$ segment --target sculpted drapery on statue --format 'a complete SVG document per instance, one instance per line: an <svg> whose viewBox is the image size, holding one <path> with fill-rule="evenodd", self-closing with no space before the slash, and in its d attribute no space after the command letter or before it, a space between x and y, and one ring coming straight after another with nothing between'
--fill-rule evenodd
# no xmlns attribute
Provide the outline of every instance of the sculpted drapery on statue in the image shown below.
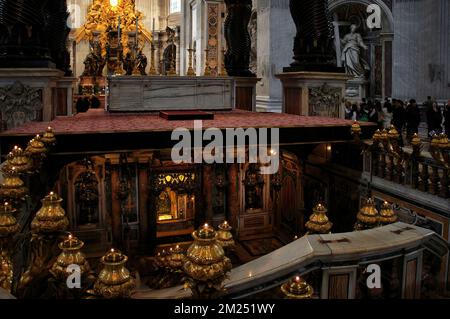
<svg viewBox="0 0 450 319"><path fill-rule="evenodd" d="M343 47L342 52L342 61L347 73L351 75L362 78L365 76L366 71L370 71L370 67L366 61L362 58L361 49L367 50L368 48L364 43L362 37L359 33L356 33L357 25L350 25L351 32L345 36L341 41Z"/></svg>
<svg viewBox="0 0 450 319"><path fill-rule="evenodd" d="M227 8L227 17L225 23L225 36L228 49L225 55L225 65L228 75L233 76L252 77L256 76L249 70L250 62L251 40L248 28L252 12L252 0L224 0Z"/></svg>
<svg viewBox="0 0 450 319"><path fill-rule="evenodd" d="M290 0L290 9L297 31L294 42L294 61L289 68L285 68L285 72L308 71L336 71L343 72L343 69L336 67L335 55L332 38L332 26L328 10L328 0Z"/></svg>

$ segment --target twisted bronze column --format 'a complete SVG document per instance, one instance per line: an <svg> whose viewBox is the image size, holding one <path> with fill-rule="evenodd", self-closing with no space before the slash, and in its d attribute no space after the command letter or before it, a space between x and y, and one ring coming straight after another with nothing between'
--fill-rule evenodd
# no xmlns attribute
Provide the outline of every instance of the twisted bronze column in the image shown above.
<svg viewBox="0 0 450 319"><path fill-rule="evenodd" d="M227 17L225 23L225 36L228 49L225 55L225 67L229 76L255 77L255 75L249 70L251 46L251 39L248 29L248 25L250 21L252 10L252 0L224 0L227 8Z"/></svg>
<svg viewBox="0 0 450 319"><path fill-rule="evenodd" d="M68 17L66 0L2 0L0 3L0 68L29 67L33 68L37 67L52 68L56 67L64 71L69 75L70 73L68 64L70 60L66 47L66 41L70 30L67 28L67 17Z"/></svg>
<svg viewBox="0 0 450 319"><path fill-rule="evenodd" d="M336 57L332 40L332 25L329 16L327 0L290 0L290 9L297 31L294 42L294 61L290 67L284 69L285 72L309 71L330 72L335 71L344 72L343 68L337 68L336 63Z"/></svg>

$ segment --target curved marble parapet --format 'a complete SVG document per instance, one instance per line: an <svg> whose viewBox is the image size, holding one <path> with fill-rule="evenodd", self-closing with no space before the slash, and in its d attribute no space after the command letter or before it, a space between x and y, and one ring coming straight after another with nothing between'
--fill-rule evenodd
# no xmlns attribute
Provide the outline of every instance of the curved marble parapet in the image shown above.
<svg viewBox="0 0 450 319"><path fill-rule="evenodd" d="M354 264L357 260L364 261L387 259L394 254L402 255L407 250L426 248L441 256L448 254L449 246L444 239L431 230L399 222L391 225L364 231L323 235L313 235L305 236L271 253L232 270L229 278L225 283L228 295L232 298L238 298L258 292L265 286L296 273L300 274L307 273L310 266L318 263L330 265L334 263L345 264ZM182 299L190 296L190 291L181 286L162 290L143 290L137 291L131 296L135 299Z"/></svg>

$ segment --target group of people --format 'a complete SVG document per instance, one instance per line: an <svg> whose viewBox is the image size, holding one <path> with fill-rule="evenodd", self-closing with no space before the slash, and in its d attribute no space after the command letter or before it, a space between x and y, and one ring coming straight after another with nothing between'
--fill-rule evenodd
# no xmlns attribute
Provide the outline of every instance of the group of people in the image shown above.
<svg viewBox="0 0 450 319"><path fill-rule="evenodd" d="M89 96L79 97L76 103L76 112L79 113L84 113L88 111L90 109L97 109L101 107L101 103L100 100L94 95Z"/></svg>
<svg viewBox="0 0 450 319"><path fill-rule="evenodd" d="M349 120L377 123L380 129L389 129L393 124L400 133L406 128L407 137L411 137L415 133L419 133L419 126L421 122L421 113L416 100L412 99L408 101L404 101L397 99L391 99L386 98L383 104L379 101L374 101L363 99L359 104L348 101L345 104L345 118ZM450 99L447 103L442 111L438 103L429 96L423 104L426 111L426 120L428 128L429 137L444 132L450 136Z"/></svg>

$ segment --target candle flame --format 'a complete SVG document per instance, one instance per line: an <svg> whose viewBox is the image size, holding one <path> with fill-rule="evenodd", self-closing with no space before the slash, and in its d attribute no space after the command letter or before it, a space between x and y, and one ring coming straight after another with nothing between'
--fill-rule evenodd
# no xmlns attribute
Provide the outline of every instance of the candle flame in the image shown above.
<svg viewBox="0 0 450 319"><path fill-rule="evenodd" d="M111 250L111 253L114 253L115 251L113 247Z"/></svg>
<svg viewBox="0 0 450 319"><path fill-rule="evenodd" d="M299 282L300 281L300 277L298 276L296 276L295 279L296 282Z"/></svg>

